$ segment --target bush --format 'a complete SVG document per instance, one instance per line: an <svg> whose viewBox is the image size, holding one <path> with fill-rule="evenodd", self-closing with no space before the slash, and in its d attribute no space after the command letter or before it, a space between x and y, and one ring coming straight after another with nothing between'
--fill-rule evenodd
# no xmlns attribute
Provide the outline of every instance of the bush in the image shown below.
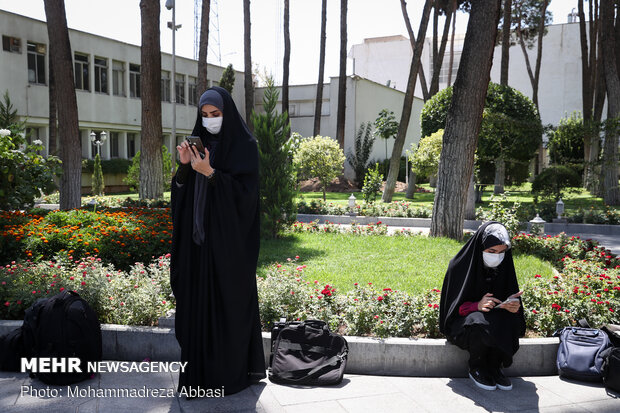
<svg viewBox="0 0 620 413"><path fill-rule="evenodd" d="M75 261L65 255L56 257L49 261L17 263L13 262L5 267L0 268L0 296L4 298L0 309L0 319L23 319L25 310L39 298L52 296L64 290L76 291L92 306L102 323L141 325L155 325L160 317L175 306L169 282L170 254L158 258L149 264L136 263L126 272L116 270L113 265L105 264L101 259L93 257Z"/></svg>
<svg viewBox="0 0 620 413"><path fill-rule="evenodd" d="M444 131L440 129L429 136L422 138L416 148L414 143L412 144L410 160L412 170L420 180L424 179L437 174L442 146L443 135Z"/></svg>
<svg viewBox="0 0 620 413"><path fill-rule="evenodd" d="M277 114L276 109L279 93L273 84L273 80L269 79L263 100L265 113L257 114L253 112L251 116L251 120L254 126L254 131L258 144L260 163L260 193L261 231L264 236L271 238L275 237L289 224L295 220L295 210L294 199L296 194L293 162L289 155L292 150L293 139L289 139L290 127L288 114Z"/></svg>
<svg viewBox="0 0 620 413"><path fill-rule="evenodd" d="M579 175L582 172L584 159L584 137L587 132L582 116L578 113L574 113L570 116L560 120L558 127L554 130L549 139L548 148L550 158L554 164L560 164L565 165L570 164L578 166L580 169Z"/></svg>
<svg viewBox="0 0 620 413"><path fill-rule="evenodd" d="M574 193L581 184L581 177L573 169L563 165L558 165L554 166L551 166L542 171L534 180L532 184L532 192L538 196L542 196L544 198L551 198L557 201L568 189L573 188Z"/></svg>
<svg viewBox="0 0 620 413"><path fill-rule="evenodd" d="M372 132L372 127L370 122L361 124L356 136L354 146L355 152L348 151L347 160L349 164L353 169L357 186L361 189L363 186L364 178L368 169L369 165L368 161L371 153L375 138Z"/></svg>
<svg viewBox="0 0 620 413"><path fill-rule="evenodd" d="M92 212L81 209L65 211L53 211L44 216L31 215L20 213L3 213L0 230L3 248L0 252L0 264L6 264L14 260L41 259L51 259L60 252L71 255L77 259L96 255L117 268L127 270L136 262L149 262L155 257L166 254L170 248L172 229L169 209L160 210L140 208L125 208L121 209L102 209Z"/></svg>
<svg viewBox="0 0 620 413"><path fill-rule="evenodd" d="M294 163L299 173L299 176L307 179L317 177L321 183L323 194L323 200L326 200L326 188L329 183L343 172L345 157L343 152L336 141L329 137L315 136L315 137L303 140L294 156Z"/></svg>
<svg viewBox="0 0 620 413"><path fill-rule="evenodd" d="M380 190L383 183L383 175L379 173L379 165L376 163L374 168L369 169L364 179L364 184L362 190L363 197L366 203L372 203L377 199L377 194Z"/></svg>
<svg viewBox="0 0 620 413"><path fill-rule="evenodd" d="M489 206L489 210L484 210L480 207L476 212L476 218L485 221L496 221L502 223L506 228L511 237L520 233L520 222L518 218L518 212L520 208L520 204L517 200L511 207L507 208L507 200L506 196L502 194L501 196L491 196L491 200Z"/></svg>
<svg viewBox="0 0 620 413"><path fill-rule="evenodd" d="M404 156L400 158L399 167L399 173L398 171L397 181L404 182L406 181L407 157ZM379 164L379 172L385 177L389 173L390 163L390 159L385 159L381 160L376 160L372 162Z"/></svg>
<svg viewBox="0 0 620 413"><path fill-rule="evenodd" d="M98 152L95 157L94 166L94 171L92 177L92 195L99 196L103 195L105 186L104 181L103 175L101 167L101 160Z"/></svg>
<svg viewBox="0 0 620 413"><path fill-rule="evenodd" d="M138 151L131 161L131 164L127 172L127 176L123 180L132 190L139 191L140 179L140 151ZM172 178L171 165L171 158L170 153L165 145L162 145L162 154L163 176L163 184L170 183Z"/></svg>
<svg viewBox="0 0 620 413"><path fill-rule="evenodd" d="M233 65L229 64L225 69L222 74L220 81L219 86L225 89L232 95L232 93L235 81L235 73L233 69Z"/></svg>
<svg viewBox="0 0 620 413"><path fill-rule="evenodd" d="M101 160L101 169L104 174L126 174L129 168L132 164L132 160L128 159L116 158L115 159ZM82 159L82 172L92 174L94 171L94 160L90 159Z"/></svg>

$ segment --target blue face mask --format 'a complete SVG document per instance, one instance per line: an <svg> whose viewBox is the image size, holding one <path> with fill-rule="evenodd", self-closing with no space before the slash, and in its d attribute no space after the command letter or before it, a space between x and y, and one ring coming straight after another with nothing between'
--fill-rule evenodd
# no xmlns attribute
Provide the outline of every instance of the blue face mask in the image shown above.
<svg viewBox="0 0 620 413"><path fill-rule="evenodd" d="M483 257L484 265L490 268L494 268L500 265L504 258L505 254L504 252L498 253L482 252Z"/></svg>

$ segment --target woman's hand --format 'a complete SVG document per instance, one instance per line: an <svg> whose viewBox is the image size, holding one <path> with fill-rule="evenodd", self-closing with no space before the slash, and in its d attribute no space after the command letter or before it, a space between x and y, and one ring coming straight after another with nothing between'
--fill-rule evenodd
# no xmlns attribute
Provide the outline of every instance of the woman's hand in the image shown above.
<svg viewBox="0 0 620 413"><path fill-rule="evenodd" d="M190 163L191 159L191 151L190 146L187 141L183 141L176 147L179 154L181 164L186 164Z"/></svg>
<svg viewBox="0 0 620 413"><path fill-rule="evenodd" d="M498 308L501 308L511 312L511 313L515 313L519 310L521 303L520 305L520 300L517 298L520 297L523 293L523 291L519 291L519 292L512 295L507 298L510 299L515 299L499 306Z"/></svg>
<svg viewBox="0 0 620 413"><path fill-rule="evenodd" d="M478 311L487 312L494 308L496 305L501 303L500 299L495 298L492 293L486 293L478 303Z"/></svg>
<svg viewBox="0 0 620 413"><path fill-rule="evenodd" d="M205 147L205 155L202 159L196 148L190 145L189 146L191 167L197 172L201 173L206 176L210 176L214 171L210 164L209 156L209 152Z"/></svg>

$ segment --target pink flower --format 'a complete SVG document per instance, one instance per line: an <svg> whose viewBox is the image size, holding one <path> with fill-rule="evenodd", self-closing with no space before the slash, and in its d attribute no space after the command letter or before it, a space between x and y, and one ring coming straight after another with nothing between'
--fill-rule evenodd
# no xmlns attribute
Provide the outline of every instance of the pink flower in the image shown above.
<svg viewBox="0 0 620 413"><path fill-rule="evenodd" d="M7 307L11 306L10 305L10 302L8 301L7 301L3 304Z"/></svg>

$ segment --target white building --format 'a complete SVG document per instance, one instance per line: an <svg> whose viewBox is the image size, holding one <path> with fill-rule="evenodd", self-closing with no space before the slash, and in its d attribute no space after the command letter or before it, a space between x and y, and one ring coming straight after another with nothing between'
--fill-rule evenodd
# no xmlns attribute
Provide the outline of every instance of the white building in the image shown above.
<svg viewBox="0 0 620 413"><path fill-rule="evenodd" d="M101 149L102 159L121 158L132 158L140 148L141 115L140 74L141 48L135 45L71 29L69 35L74 61L75 80L83 158L92 158L96 152L96 147L90 143L89 134L94 131L98 136L104 130L108 137ZM48 154L49 135L48 54L49 46L46 22L0 10L0 30L2 37L3 48L0 52L0 93L7 91L21 120L25 120L32 139L41 139ZM197 115L196 100L202 92L196 90L197 61L176 56L176 134L178 143L185 136L191 134ZM171 100L174 85L171 79L172 58L170 54L162 53L162 122L163 130L162 143L170 148L173 107ZM243 73L237 71L233 97L242 115L244 111ZM212 65L208 65L208 85L217 85L224 68Z"/></svg>
<svg viewBox="0 0 620 413"><path fill-rule="evenodd" d="M541 119L544 124L558 125L560 119L576 111L582 111L581 55L578 22L547 26L548 32L543 41L543 53L538 94ZM370 39L365 39L364 43L352 46L349 55L353 60L354 73L382 84L387 84L400 90L405 90L412 56L412 51L409 40L402 36L392 36ZM532 99L532 89L521 48L518 44L510 48L509 85L518 90L528 97ZM491 71L491 81L500 83L501 55L501 46L497 46L494 52L493 63ZM452 84L456 78L464 37L458 34L455 38L455 48L452 77ZM428 38L423 50L422 63L429 84L431 75L431 44ZM440 76L440 89L447 87L450 42L448 42ZM527 51L533 70L537 52L537 44ZM415 96L422 96L420 84L418 79Z"/></svg>
<svg viewBox="0 0 620 413"><path fill-rule="evenodd" d="M396 121L400 121L403 106L404 96L403 92L358 76L348 76L347 81L345 124L345 154L354 147L354 140L357 132L362 123L369 122L374 123L381 109L387 109L394 112ZM294 85L289 87L289 110L292 132L299 132L303 137L313 136L316 92L317 85ZM329 82L324 85L323 93L322 112L320 135L336 138L337 122L338 92L339 77L332 77ZM419 141L421 133L419 120L422 107L424 102L419 98L414 98L413 106L403 152L409 148L411 144ZM386 158L386 150L385 141L376 138L370 160L381 161ZM255 95L255 107L258 112L262 111L264 88L257 88ZM389 139L387 147L387 158L391 157L394 139ZM345 161L345 175L351 179L354 175L349 165ZM276 109L281 110L281 101Z"/></svg>

